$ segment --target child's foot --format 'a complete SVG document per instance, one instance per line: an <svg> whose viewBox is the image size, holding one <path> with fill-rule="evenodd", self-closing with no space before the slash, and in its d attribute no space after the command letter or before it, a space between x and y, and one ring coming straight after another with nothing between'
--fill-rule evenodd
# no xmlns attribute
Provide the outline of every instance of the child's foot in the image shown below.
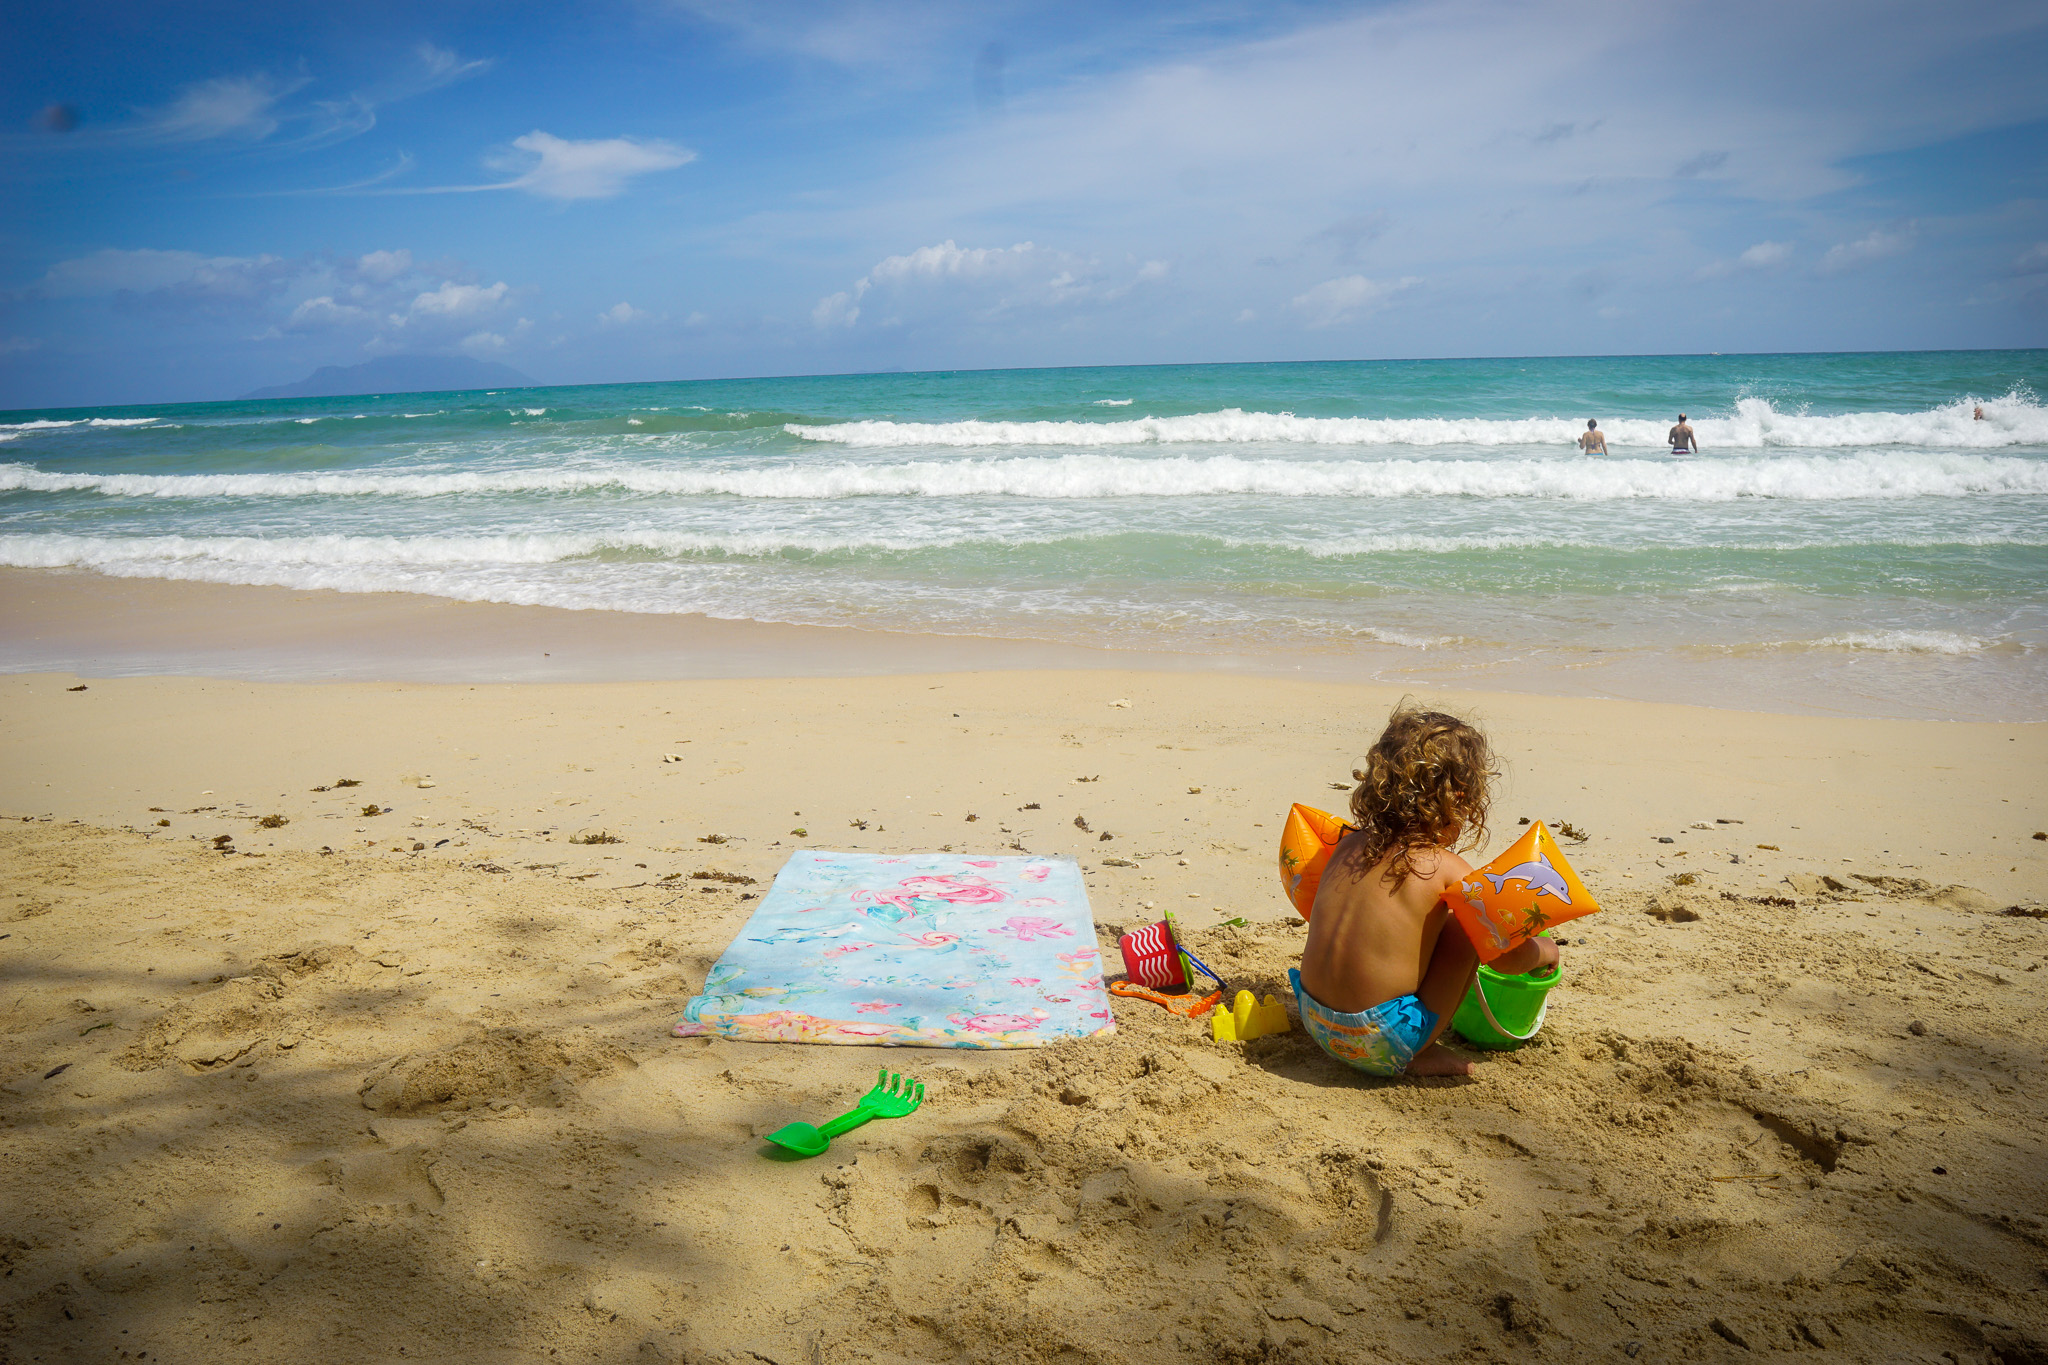
<svg viewBox="0 0 2048 1365"><path fill-rule="evenodd" d="M1471 1062L1437 1043L1432 1043L1412 1059L1404 1074L1412 1076L1440 1077L1470 1075L1474 1067Z"/></svg>

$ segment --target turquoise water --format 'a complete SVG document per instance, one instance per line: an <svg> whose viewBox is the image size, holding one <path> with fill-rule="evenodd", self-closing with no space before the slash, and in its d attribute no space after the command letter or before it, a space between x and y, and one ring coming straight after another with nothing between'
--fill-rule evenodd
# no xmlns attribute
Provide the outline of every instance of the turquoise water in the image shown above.
<svg viewBox="0 0 2048 1365"><path fill-rule="evenodd" d="M1284 660L1387 681L1522 685L1889 713L2042 717L2048 706L2048 412L2039 404L2048 351L1323 363L932 373L647 384L0 414L0 564L139 576L961 634ZM1700 453L1674 457L1663 437L1681 407L1692 416ZM1582 457L1572 443L1590 416L1608 436L1608 456Z"/></svg>

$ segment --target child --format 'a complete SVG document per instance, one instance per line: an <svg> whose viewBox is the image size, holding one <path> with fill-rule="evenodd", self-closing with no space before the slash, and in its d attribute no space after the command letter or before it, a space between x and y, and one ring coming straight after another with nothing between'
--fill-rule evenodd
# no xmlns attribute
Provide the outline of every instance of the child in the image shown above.
<svg viewBox="0 0 2048 1365"><path fill-rule="evenodd" d="M1478 843L1484 835L1493 759L1487 741L1475 728L1452 716L1402 705L1369 753L1350 804L1357 829L1337 844L1313 905L1301 967L1289 972L1305 1030L1331 1055L1361 1070L1383 1076L1470 1074L1471 1064L1435 1041L1473 981L1478 957L1441 896L1473 869L1453 850ZM1523 974L1556 966L1559 950L1550 938L1532 938L1488 964L1504 974Z"/></svg>

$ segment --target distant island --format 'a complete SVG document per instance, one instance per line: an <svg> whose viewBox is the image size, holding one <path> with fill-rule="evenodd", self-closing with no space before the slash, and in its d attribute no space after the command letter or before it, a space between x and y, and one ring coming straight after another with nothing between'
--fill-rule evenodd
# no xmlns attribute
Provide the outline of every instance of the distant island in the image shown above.
<svg viewBox="0 0 2048 1365"><path fill-rule="evenodd" d="M256 389L241 396L241 400L351 396L535 386L534 380L504 364L458 356L390 355L351 366L323 366L298 383Z"/></svg>

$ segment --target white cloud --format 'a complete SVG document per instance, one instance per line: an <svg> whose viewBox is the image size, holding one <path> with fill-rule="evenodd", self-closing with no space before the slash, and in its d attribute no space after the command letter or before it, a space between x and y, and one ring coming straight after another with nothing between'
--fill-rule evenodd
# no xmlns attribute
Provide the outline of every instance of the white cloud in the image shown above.
<svg viewBox="0 0 2048 1365"><path fill-rule="evenodd" d="M52 265L35 288L46 298L108 298L121 307L159 311L268 313L281 329L300 331L350 326L383 326L418 330L470 326L508 305L512 287L503 280L488 286L445 278L431 290L408 284L419 268L410 249L379 249L354 258L208 257L187 251L107 249Z"/></svg>
<svg viewBox="0 0 2048 1365"><path fill-rule="evenodd" d="M396 70L364 89L351 91L337 99L315 100L308 106L284 116L304 122L306 130L289 145L296 151L325 146L368 132L376 126L379 108L450 84L490 69L490 59L466 60L451 51L424 42L415 49L417 68ZM409 165L412 158L402 153L393 174Z"/></svg>
<svg viewBox="0 0 2048 1365"><path fill-rule="evenodd" d="M290 124L296 135L271 145L298 151L327 146L374 129L379 108L484 72L493 64L487 59L470 60L430 44L421 44L413 53L417 64L402 66L363 88L328 97L294 101L289 98L316 82L310 74L282 80L265 73L218 77L183 86L168 105L140 110L136 121L113 131L113 137L163 143L198 143L225 139L264 142Z"/></svg>
<svg viewBox="0 0 2048 1365"><path fill-rule="evenodd" d="M622 193L634 177L677 168L696 159L696 152L660 139L641 141L626 137L578 141L565 139L537 130L512 141L516 153L493 159L491 169L507 172L521 171L514 180L478 189L513 189L560 201L609 198Z"/></svg>
<svg viewBox="0 0 2048 1365"><path fill-rule="evenodd" d="M857 292L839 291L820 299L812 311L813 324L821 330L838 326L851 327L858 321L860 314L857 298L866 292L867 282L864 278L857 287Z"/></svg>
<svg viewBox="0 0 2048 1365"><path fill-rule="evenodd" d="M933 50L943 45L954 31L986 22L973 7L932 0L674 0L678 9L729 29L749 45L767 51L791 52L845 66L877 66L928 67Z"/></svg>
<svg viewBox="0 0 2048 1365"><path fill-rule="evenodd" d="M1137 274L1137 279L1141 281L1149 281L1165 278L1170 270L1169 262L1161 260L1149 260L1142 265Z"/></svg>
<svg viewBox="0 0 2048 1365"><path fill-rule="evenodd" d="M308 330L359 323L368 319L371 315L367 310L347 304L339 304L330 296L323 295L303 300L296 305L286 323L289 330Z"/></svg>
<svg viewBox="0 0 2048 1365"><path fill-rule="evenodd" d="M1737 258L1739 265L1753 269L1767 268L1781 264L1791 256L1794 247L1791 243L1765 240L1747 248Z"/></svg>
<svg viewBox="0 0 2048 1365"><path fill-rule="evenodd" d="M195 142L227 137L258 141L273 134L281 122L274 108L280 100L308 83L306 77L281 85L267 75L216 78L186 86L170 105L146 113L138 131L152 139L175 142Z"/></svg>
<svg viewBox="0 0 2048 1365"><path fill-rule="evenodd" d="M1063 270L1046 283L1046 292L1051 302L1058 303L1084 296L1088 292L1089 286L1080 280L1070 271Z"/></svg>
<svg viewBox="0 0 2048 1365"><path fill-rule="evenodd" d="M812 309L812 321L817 328L852 327L862 317L863 303L873 291L887 291L899 309L913 305L919 295L943 308L945 299L970 300L969 306L986 314L1021 306L1052 307L1088 298L1111 299L1129 288L1105 289L1099 285L1092 262L1025 241L1006 248L963 248L950 238L942 242L880 260L849 289L824 296Z"/></svg>
<svg viewBox="0 0 2048 1365"><path fill-rule="evenodd" d="M103 249L90 255L54 263L36 287L44 297L83 297L161 288L190 278L201 265L225 266L236 263L242 258L221 257L209 258L189 251L144 249L134 250Z"/></svg>
<svg viewBox="0 0 2048 1365"><path fill-rule="evenodd" d="M408 311L413 316L459 319L478 316L496 310L504 301L510 287L502 281L487 287L447 281L434 290L420 293L411 302Z"/></svg>
<svg viewBox="0 0 2048 1365"><path fill-rule="evenodd" d="M1412 276L1389 283L1377 282L1361 275L1354 274L1324 281L1292 299L1293 306L1304 313L1310 328L1322 328L1350 321L1362 312L1376 311L1389 297L1421 282Z"/></svg>
<svg viewBox="0 0 2048 1365"><path fill-rule="evenodd" d="M358 345L368 354L411 352L495 354L517 347L533 325L526 319L512 320L519 292L507 281L487 283L468 276L459 262L437 262L426 279L412 250L390 246L358 255L211 257L180 250L105 250L53 264L29 295L148 315L150 328L169 340L201 346L213 334L203 329L227 324L237 339L298 339L342 360L332 346ZM627 303L606 311L606 318L638 320L650 316Z"/></svg>
<svg viewBox="0 0 2048 1365"><path fill-rule="evenodd" d="M2048 272L2048 242L2038 242L2023 252L2013 261L2011 269L2013 274L2023 276Z"/></svg>
<svg viewBox="0 0 2048 1365"><path fill-rule="evenodd" d="M268 255L243 259L218 259L202 262L187 279L169 287L166 293L186 302L252 302L272 296L285 288L292 278L304 271L303 263Z"/></svg>
<svg viewBox="0 0 2048 1365"><path fill-rule="evenodd" d="M410 250L401 248L396 250L376 250L357 257L353 265L354 273L364 280L377 284L385 284L413 270L414 262Z"/></svg>
<svg viewBox="0 0 2048 1365"><path fill-rule="evenodd" d="M167 311L234 311L258 306L289 288L293 279L309 270L309 262L268 255L253 257L208 257L185 251L104 249L90 255L54 263L34 288L45 298L110 297L119 307Z"/></svg>
<svg viewBox="0 0 2048 1365"><path fill-rule="evenodd" d="M309 130L291 145L296 149L326 146L368 132L376 126L376 106L360 95L352 94L342 99L314 101L307 116Z"/></svg>
<svg viewBox="0 0 2048 1365"><path fill-rule="evenodd" d="M868 244L869 253L811 296L813 321L831 331L871 329L890 313L857 283L864 265L909 242L1054 240L1109 260L1171 258L1177 311L1126 309L1122 338L1149 345L1165 329L1231 319L1246 274L1261 270L1264 322L1279 327L1307 316L1286 302L1339 277L1428 279L1432 309L1404 309L1389 348L1465 353L1569 347L1576 308L1555 308L1579 273L1603 262L1626 262L1615 301L1643 315L1646 291L1698 269L1697 241L1787 242L1788 256L1772 264L1733 248L1713 272L1759 281L1818 260L1829 243L1864 236L1868 221L1847 229L1838 196L1862 174L1852 160L2048 114L2048 86L2031 76L2030 45L2001 40L2000 33L2044 26L2008 0L1953 16L1887 4L1882 23L1847 23L1841 0L1810 7L1742 0L1613 7L1598 0L1404 0L1397 4L1294 9L1283 33L1092 70L1086 80L1018 82L1000 123L960 118L927 138L868 157L803 205L748 216L733 232L750 248L800 257L826 236ZM1675 51L1717 80L1675 102L1654 82L1557 83L1557 69L1655 70ZM1754 335L1833 325L1778 298L1755 313ZM1011 357L1059 353L1057 335L1017 332ZM1798 56L1820 46L1835 51L1825 71ZM938 346L901 359L915 365L945 363ZM747 8L740 0L717 0L720 14ZM1346 235L1310 233L1334 221Z"/></svg>
<svg viewBox="0 0 2048 1365"><path fill-rule="evenodd" d="M1752 245L1732 260L1722 259L1714 260L1696 271L1696 279L1707 280L1726 278L1739 270L1761 270L1773 268L1784 263L1792 255L1794 248L1792 243L1766 240Z"/></svg>
<svg viewBox="0 0 2048 1365"><path fill-rule="evenodd" d="M457 345L457 349L476 358L489 358L503 354L533 326L530 319L520 318L507 334L485 330L479 330L464 337Z"/></svg>
<svg viewBox="0 0 2048 1365"><path fill-rule="evenodd" d="M975 278L1015 271L1037 248L1029 241L1007 248L960 249L951 238L937 245L919 248L907 254L889 257L878 263L861 283L863 291L868 284L887 281L898 282L914 279Z"/></svg>
<svg viewBox="0 0 2048 1365"><path fill-rule="evenodd" d="M487 70L493 65L490 59L465 60L453 51L436 47L433 43L423 42L414 50L424 69L428 88L436 88Z"/></svg>
<svg viewBox="0 0 2048 1365"><path fill-rule="evenodd" d="M1819 268L1824 273L1836 273L1900 254L1910 249L1917 235L1917 225L1909 223L1895 229L1877 228L1858 240L1834 245L1823 255Z"/></svg>
<svg viewBox="0 0 2048 1365"><path fill-rule="evenodd" d="M600 324L606 326L624 325L644 319L649 315L646 311L634 308L629 302L621 301L609 309L604 310L598 314Z"/></svg>
<svg viewBox="0 0 2048 1365"><path fill-rule="evenodd" d="M696 159L696 152L665 140L625 138L570 140L537 130L513 140L510 149L486 158L489 169L513 175L513 179L481 185L369 188L405 166L368 180L316 192L340 194L357 193L385 195L450 194L516 190L563 202L614 197L624 192L635 177L677 168Z"/></svg>

